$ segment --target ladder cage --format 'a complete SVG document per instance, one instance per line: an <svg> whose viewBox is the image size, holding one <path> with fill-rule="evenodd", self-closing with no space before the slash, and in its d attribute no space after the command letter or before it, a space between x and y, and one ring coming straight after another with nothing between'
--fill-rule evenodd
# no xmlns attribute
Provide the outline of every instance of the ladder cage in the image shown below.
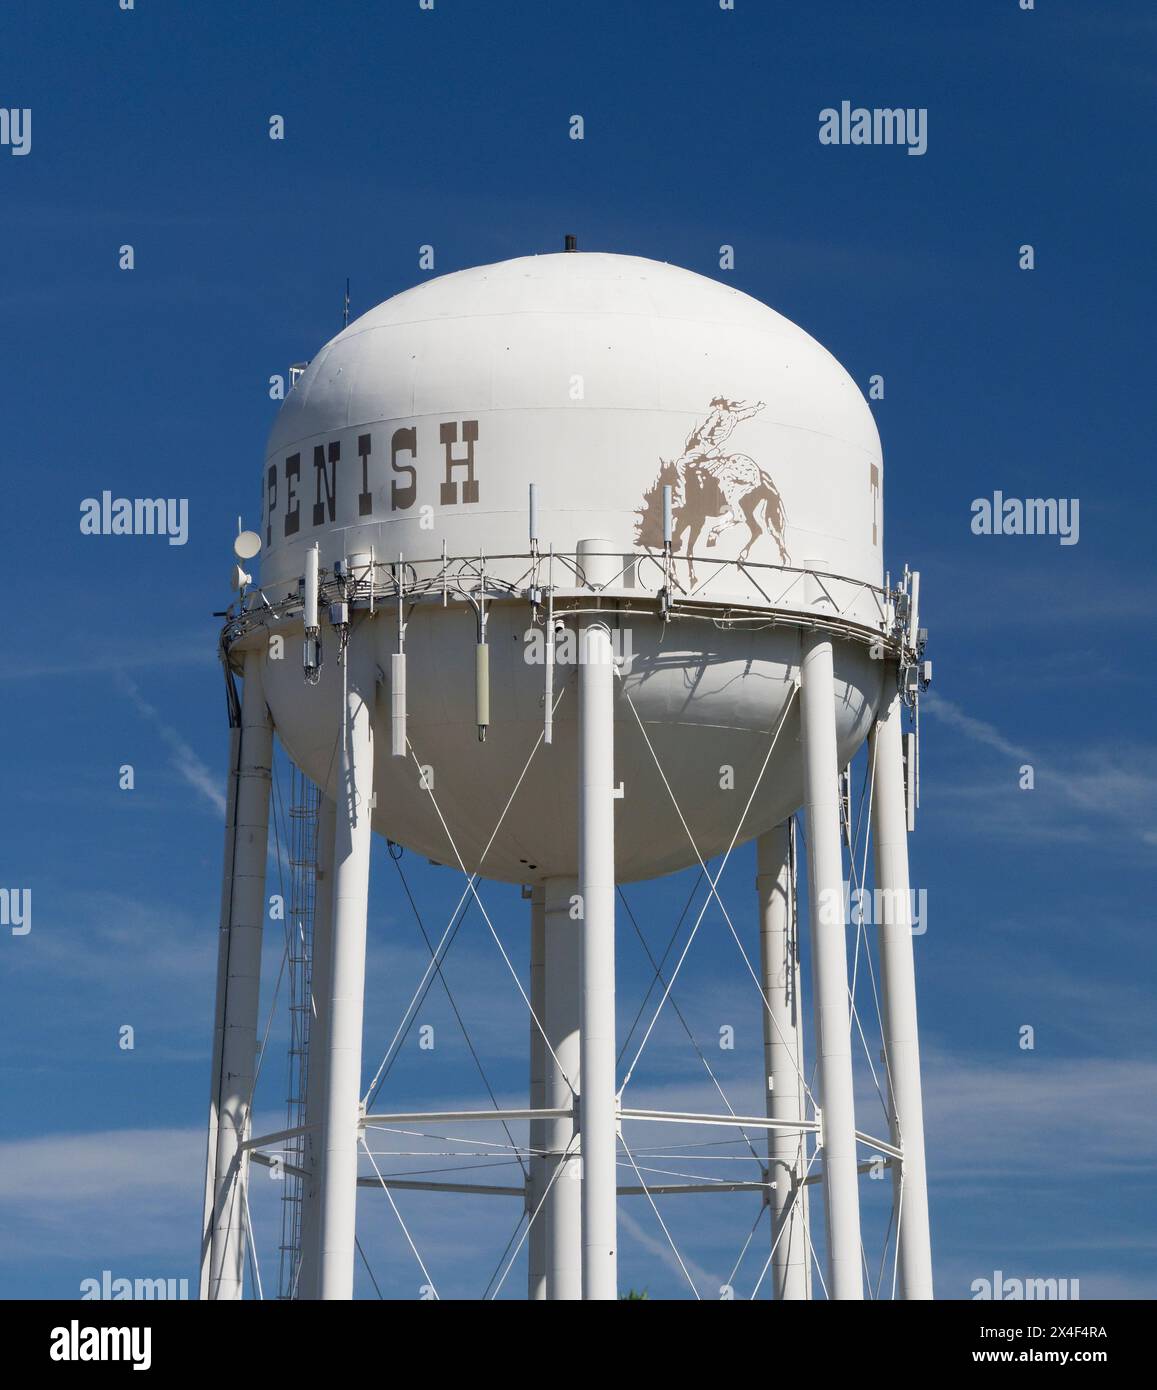
<svg viewBox="0 0 1157 1390"><path fill-rule="evenodd" d="M317 828L320 797L317 787L291 763L290 774L290 803L287 816L289 841L289 899L286 912L289 1033L287 1061L286 1130L300 1129L305 1123L308 1059L312 1017L311 969L317 884ZM299 1273L306 1137L300 1132L284 1142L278 1300L295 1299Z"/></svg>

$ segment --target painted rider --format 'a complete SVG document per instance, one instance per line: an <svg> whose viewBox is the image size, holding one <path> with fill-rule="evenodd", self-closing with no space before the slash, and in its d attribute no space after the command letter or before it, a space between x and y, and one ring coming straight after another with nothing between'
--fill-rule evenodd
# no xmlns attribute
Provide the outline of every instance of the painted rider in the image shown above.
<svg viewBox="0 0 1157 1390"><path fill-rule="evenodd" d="M676 511L684 505L686 492L686 472L689 467L708 468L722 458L721 449L739 423L752 417L765 407L763 402L730 401L723 397L716 397L710 403L710 413L703 423L695 427L686 440L684 452L675 462L676 479L672 490L672 508Z"/></svg>

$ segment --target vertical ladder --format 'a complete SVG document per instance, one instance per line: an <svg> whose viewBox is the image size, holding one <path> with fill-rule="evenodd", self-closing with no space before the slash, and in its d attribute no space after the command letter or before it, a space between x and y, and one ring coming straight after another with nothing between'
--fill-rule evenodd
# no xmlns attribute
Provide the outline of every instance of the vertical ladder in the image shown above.
<svg viewBox="0 0 1157 1390"><path fill-rule="evenodd" d="M311 1015L311 963L316 890L319 789L295 767L291 765L291 802L288 813L290 868L289 901L287 905L289 1020L289 1042L287 1064L286 1129L299 1129L305 1122L306 1084ZM297 1134L285 1141L278 1300L295 1298L300 1259L305 1135Z"/></svg>

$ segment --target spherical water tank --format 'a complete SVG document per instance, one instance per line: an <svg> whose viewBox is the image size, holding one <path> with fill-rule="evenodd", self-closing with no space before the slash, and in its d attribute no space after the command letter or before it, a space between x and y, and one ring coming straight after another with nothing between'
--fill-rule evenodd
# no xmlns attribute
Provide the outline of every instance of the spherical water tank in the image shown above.
<svg viewBox="0 0 1157 1390"><path fill-rule="evenodd" d="M360 555L406 578L416 591L451 562L444 600L404 604L410 758L390 757L390 671L399 633L397 605L380 607L356 631L376 646L381 677L375 714L375 830L433 859L517 882L577 871L574 666L558 666L553 742L543 745L544 681L530 641L532 584L553 586L566 624L566 595L584 589L573 558L584 538L600 538L616 557L603 594L624 659L616 685L616 855L619 880L655 876L707 857L780 821L802 802L796 687L803 627L791 614L820 613L834 622L838 755L846 763L865 737L880 697L882 662L872 659L864 634L882 630L882 471L879 439L865 399L833 357L802 330L752 297L688 271L631 256L566 253L513 260L444 276L397 295L361 317L319 351L285 401L270 436L263 479L261 591L272 603L297 593L308 547L318 544L324 570ZM264 688L283 742L305 772L333 792L342 685L334 631L323 627L326 658L319 682L307 685L295 659L266 660ZM484 743L477 738L475 699L476 594L485 574L492 717ZM673 558L664 558L663 484L673 488ZM530 568L528 485L536 485L538 569ZM741 816L784 711L784 729L746 816ZM664 588L675 604L666 622L657 596Z"/></svg>

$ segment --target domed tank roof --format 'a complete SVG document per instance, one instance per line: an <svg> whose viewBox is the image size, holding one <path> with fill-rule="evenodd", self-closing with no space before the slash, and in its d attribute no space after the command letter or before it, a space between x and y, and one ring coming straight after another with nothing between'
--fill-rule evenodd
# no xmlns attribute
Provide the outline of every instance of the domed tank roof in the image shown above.
<svg viewBox="0 0 1157 1390"><path fill-rule="evenodd" d="M879 600L882 490L879 441L867 402L834 358L799 327L747 295L685 270L629 256L565 253L518 259L445 276L398 295L358 319L318 353L280 410L266 457L261 593L273 603L297 592L308 546L318 542L323 569L348 556L398 576L413 601L380 604L359 623L358 640L375 642L381 681L373 704L379 747L390 748L394 661L405 628L408 756L374 757L375 827L380 833L430 858L519 883L577 872L577 705L573 664L557 670L552 743L543 742L545 667L532 658L542 585L561 603L554 622L582 587L568 560L588 538L624 561L618 579L599 591L631 656L615 686L616 773L625 788L615 826L619 880L649 877L710 856L741 840L782 821L803 799L797 701L801 628L750 611L831 608L859 634L836 642L836 733L841 766L865 738L880 696L883 663L872 659L863 634L881 630ZM325 661L317 684L306 683L296 662L267 658L265 694L289 754L328 795L337 796L335 752L342 725L342 669L322 613ZM483 588L492 719L480 743L474 689ZM663 555L663 486L672 487L674 560ZM528 483L536 485L538 560L528 561ZM669 623L655 592L669 583L675 591ZM845 576L852 584L816 583L804 570ZM435 770L437 806L422 779Z"/></svg>
<svg viewBox="0 0 1157 1390"><path fill-rule="evenodd" d="M673 485L680 525L674 551L826 570L876 584L881 581L882 473L879 439L870 410L854 382L826 349L788 319L743 292L683 269L628 255L570 252L521 258L448 274L396 295L357 319L318 353L286 399L270 434L266 460L263 587L297 581L304 546L320 539L323 564L372 547L378 559L448 554L518 554L527 550L527 484L539 485L540 542L570 553L590 534L621 542L625 553L661 549L661 485Z"/></svg>

